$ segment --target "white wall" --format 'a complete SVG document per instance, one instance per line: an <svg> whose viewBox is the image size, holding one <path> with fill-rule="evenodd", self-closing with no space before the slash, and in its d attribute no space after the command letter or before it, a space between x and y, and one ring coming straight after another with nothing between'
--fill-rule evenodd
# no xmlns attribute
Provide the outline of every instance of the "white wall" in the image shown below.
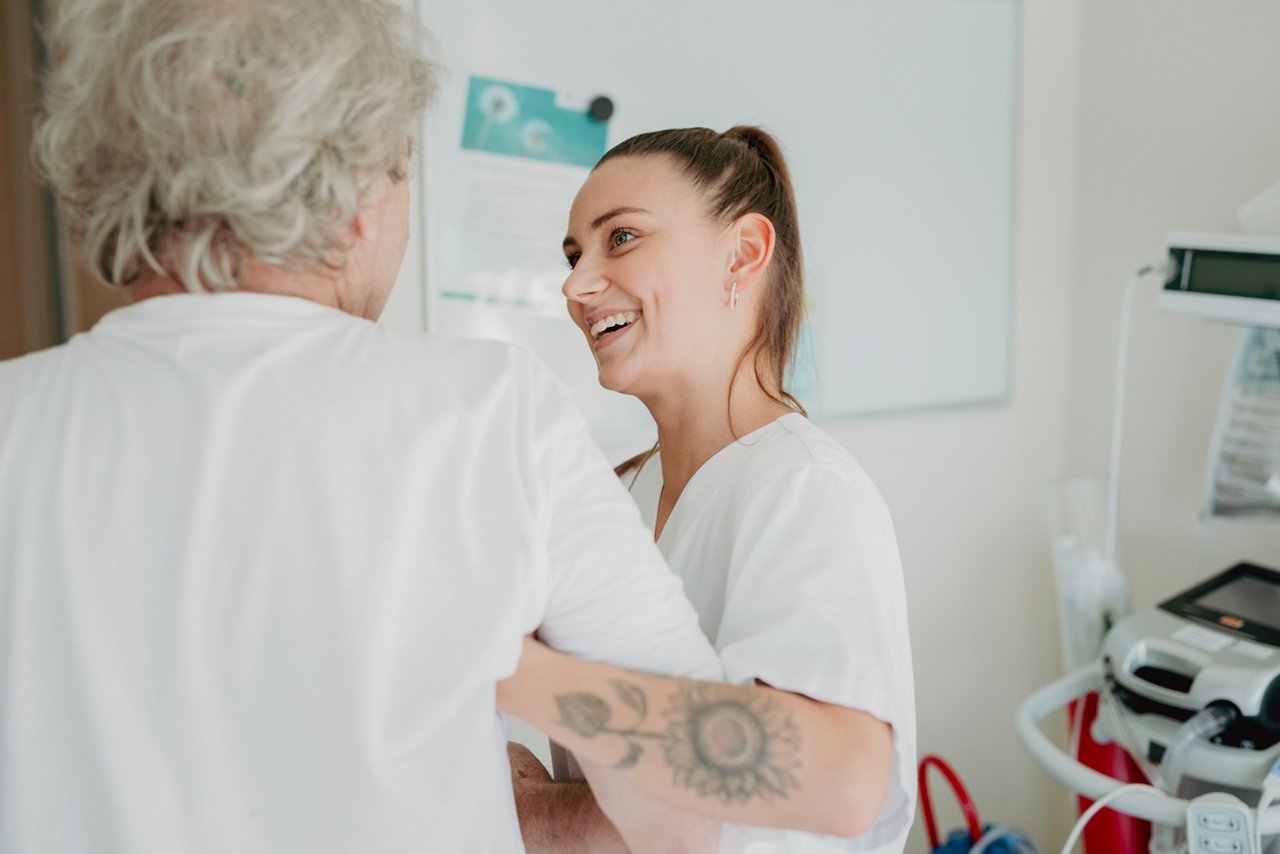
<svg viewBox="0 0 1280 854"><path fill-rule="evenodd" d="M1072 286L1072 370L1069 390L1067 461L1076 472L1106 470L1120 300L1125 278L1134 267L1163 258L1163 238L1170 229L1237 231L1236 208L1280 177L1280 5L1272 0L1233 0L1211 4L1193 0L1084 0L1082 7L1077 261ZM1238 333L1235 328L1164 314L1156 306L1159 283L1151 279L1137 292L1131 329L1121 484L1118 554L1133 586L1135 606L1146 606L1188 585L1193 578L1206 456L1222 384ZM1280 529L1221 522L1213 524L1203 574L1247 557L1268 565L1280 565Z"/></svg>
<svg viewBox="0 0 1280 854"><path fill-rule="evenodd" d="M1016 824L1028 831L1045 850L1059 848L1070 826L1067 794L1029 759L1016 740L1012 720L1017 703L1060 672L1047 527L1047 484L1063 472L1072 278L1078 66L1077 3L1073 0L1022 3L1013 310L1013 395L1008 405L824 425L853 452L879 485L894 515L906 572L916 677L920 751L943 754L965 779L984 819ZM943 831L962 826L944 783L933 786ZM927 851L919 817L908 851Z"/></svg>
<svg viewBox="0 0 1280 854"><path fill-rule="evenodd" d="M1237 206L1280 177L1280 5L1271 0L1125 0L1027 0L1023 9L1014 320L1014 396L1009 407L837 425L833 429L876 478L895 513L908 578L922 750L945 754L964 776L985 818L1024 826L1046 851L1059 848L1072 821L1067 793L1026 757L1010 731L1015 704L1059 671L1046 525L1048 483L1059 475L1107 470L1120 301L1126 276L1136 267L1163 259L1163 238L1170 229L1237 230ZM1193 580L1208 441L1237 330L1160 313L1156 306L1159 283L1150 279L1137 296L1132 324L1121 481L1119 555L1132 584L1135 607L1147 607ZM1242 558L1280 565L1280 528L1216 522L1201 571L1212 572ZM910 851L926 851L918 820ZM961 825L952 811L943 829Z"/></svg>
<svg viewBox="0 0 1280 854"><path fill-rule="evenodd" d="M1280 5L1271 0L1125 0L1051 0L1023 3L1022 71L1015 291L1015 392L1009 408L842 426L836 431L876 477L895 511L908 577L917 677L921 746L954 760L987 818L1021 824L1046 851L1060 847L1071 821L1066 792L1026 759L1008 727L1015 703L1059 670L1046 534L1047 482L1062 474L1107 471L1120 302L1125 279L1138 266L1163 259L1163 238L1170 229L1236 230L1235 209L1280 176ZM1155 304L1159 283L1151 279L1137 295L1132 325L1121 482L1119 551L1138 607L1147 607L1193 580L1209 434L1237 330L1160 313ZM1218 521L1201 569L1207 573L1244 558L1280 564L1280 530ZM926 850L918 826L912 850Z"/></svg>

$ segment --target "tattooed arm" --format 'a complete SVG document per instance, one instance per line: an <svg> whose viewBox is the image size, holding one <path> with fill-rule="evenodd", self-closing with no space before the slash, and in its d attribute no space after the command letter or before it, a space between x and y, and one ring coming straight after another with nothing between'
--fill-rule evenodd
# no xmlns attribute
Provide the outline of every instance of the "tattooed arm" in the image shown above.
<svg viewBox="0 0 1280 854"><path fill-rule="evenodd" d="M518 674L498 685L498 708L533 723L583 759L619 771L628 783L676 807L720 820L852 837L872 826L886 797L891 774L892 738L890 726L863 712L820 702L765 686L749 687L685 680L632 672L563 655L534 640L526 640Z"/></svg>

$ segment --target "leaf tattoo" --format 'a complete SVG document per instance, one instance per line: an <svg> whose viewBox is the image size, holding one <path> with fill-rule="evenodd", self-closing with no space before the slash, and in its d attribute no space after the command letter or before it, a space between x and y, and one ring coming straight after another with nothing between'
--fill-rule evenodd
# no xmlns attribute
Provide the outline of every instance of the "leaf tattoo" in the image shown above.
<svg viewBox="0 0 1280 854"><path fill-rule="evenodd" d="M633 767L638 761L643 751L642 745L634 741L629 741L629 750L628 755L613 766L617 769L624 770Z"/></svg>
<svg viewBox="0 0 1280 854"><path fill-rule="evenodd" d="M643 720L647 715L647 704L643 690L637 686L615 679L612 683L623 702L638 713L639 718Z"/></svg>
<svg viewBox="0 0 1280 854"><path fill-rule="evenodd" d="M606 702L593 694L583 693L557 696L556 700L561 719L560 723L578 734L588 738L592 737L605 730L611 716L611 710Z"/></svg>

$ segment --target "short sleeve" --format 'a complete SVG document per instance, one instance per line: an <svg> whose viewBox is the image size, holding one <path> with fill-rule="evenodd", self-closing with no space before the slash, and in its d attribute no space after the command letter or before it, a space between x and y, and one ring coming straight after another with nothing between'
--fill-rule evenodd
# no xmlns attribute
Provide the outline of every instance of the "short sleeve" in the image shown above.
<svg viewBox="0 0 1280 854"><path fill-rule="evenodd" d="M911 662L900 561L889 513L869 480L851 480L847 474L820 464L795 468L762 481L740 498L730 562L723 618L717 642L728 682L762 682L818 700L865 711L894 727L894 785L873 836L891 838L910 824L914 798L915 728Z"/></svg>
<svg viewBox="0 0 1280 854"><path fill-rule="evenodd" d="M721 680L723 668L699 626L696 613L686 597L681 582L666 565L636 507L589 434L587 423L572 404L566 388L539 362L530 357L528 386L534 395L531 425L535 462L534 477L544 498L542 525L546 557L545 601L538 636L553 647L576 656L629 668L691 678Z"/></svg>

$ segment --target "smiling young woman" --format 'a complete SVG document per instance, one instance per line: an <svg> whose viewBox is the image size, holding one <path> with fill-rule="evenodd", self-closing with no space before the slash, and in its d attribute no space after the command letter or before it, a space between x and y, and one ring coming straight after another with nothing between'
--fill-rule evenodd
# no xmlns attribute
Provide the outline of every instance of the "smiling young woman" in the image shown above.
<svg viewBox="0 0 1280 854"><path fill-rule="evenodd" d="M569 312L590 345L603 387L640 398L657 422L658 445L619 468L662 552L681 579L732 683L763 685L764 695L672 694L666 721L692 720L689 740L669 734L665 757L682 796L667 802L726 821L781 829L725 825L720 850L901 852L914 809L914 704L902 574L892 522L877 489L845 449L811 423L784 383L803 312L803 264L794 193L780 147L763 129L739 126L721 134L701 127L641 134L612 149L593 170L573 204L563 250L571 269L564 286ZM516 786L527 841L554 847L599 846L582 830L603 817L587 795L564 800L565 786L526 778ZM718 762L692 769L679 758L710 753L678 747L704 737L758 763ZM585 749L564 708L598 710L609 690L563 707L550 733L573 749ZM625 801L602 789L599 798L620 829L638 825ZM800 758L817 744L823 747L823 760ZM629 768L643 742L637 740L621 765ZM623 693L618 717L636 705Z"/></svg>

